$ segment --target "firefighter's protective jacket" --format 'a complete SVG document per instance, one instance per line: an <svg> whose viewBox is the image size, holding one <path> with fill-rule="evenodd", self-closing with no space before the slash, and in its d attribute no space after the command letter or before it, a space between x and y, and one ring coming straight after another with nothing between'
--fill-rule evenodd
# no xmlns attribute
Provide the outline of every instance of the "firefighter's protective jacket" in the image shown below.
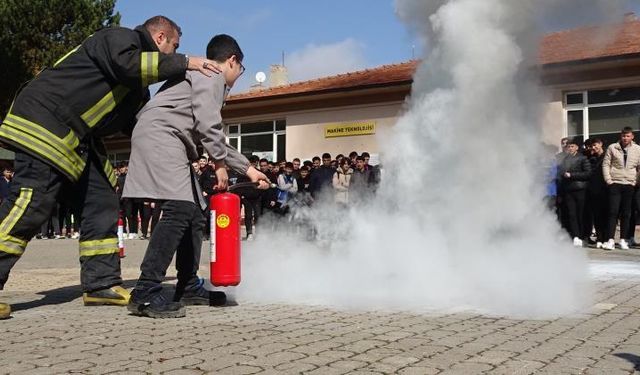
<svg viewBox="0 0 640 375"><path fill-rule="evenodd" d="M0 128L0 141L32 155L49 164L64 174L72 181L77 181L85 167L87 155L86 148L91 146L99 137L115 133L134 124L136 113L149 98L148 86L159 81L184 76L187 66L186 57L181 54L162 54L146 29L140 26L134 30L117 27L100 30L91 36L56 62L53 67L45 69L19 92Z"/></svg>

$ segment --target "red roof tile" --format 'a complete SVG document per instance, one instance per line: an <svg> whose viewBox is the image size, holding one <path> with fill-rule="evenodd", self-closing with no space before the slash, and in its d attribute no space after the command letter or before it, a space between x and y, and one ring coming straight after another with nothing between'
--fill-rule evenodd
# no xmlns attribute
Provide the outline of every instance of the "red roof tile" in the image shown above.
<svg viewBox="0 0 640 375"><path fill-rule="evenodd" d="M270 97L274 96L299 94L311 92L332 91L330 90L370 87L399 83L410 83L414 72L418 63L417 59L397 64L385 65L374 68L311 80L307 81L292 83L288 85L268 88L263 90L243 93L233 95L228 99L231 102L238 100L261 97Z"/></svg>
<svg viewBox="0 0 640 375"><path fill-rule="evenodd" d="M611 57L640 56L640 20L634 14L628 14L623 23L604 26L584 27L548 34L542 40L540 45L539 62L543 65L549 65L574 62L583 62ZM310 93L317 93L406 83L410 83L419 61L413 60L407 62L382 66L374 68L306 81L293 83L287 85L233 95L227 100L231 103L261 98L269 98Z"/></svg>
<svg viewBox="0 0 640 375"><path fill-rule="evenodd" d="M540 63L544 65L593 60L614 57L621 57L640 54L640 20L633 14L628 14L623 23L602 26L584 27L548 34L542 40L540 48Z"/></svg>

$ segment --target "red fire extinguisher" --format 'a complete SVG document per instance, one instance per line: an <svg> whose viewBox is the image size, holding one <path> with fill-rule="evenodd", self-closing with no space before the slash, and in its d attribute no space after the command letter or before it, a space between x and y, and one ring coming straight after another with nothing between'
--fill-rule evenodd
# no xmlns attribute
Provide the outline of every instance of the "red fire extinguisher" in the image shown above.
<svg viewBox="0 0 640 375"><path fill-rule="evenodd" d="M211 217L210 228L210 275L211 283L215 286L235 286L239 284L241 279L240 236L240 199L238 195L227 192L213 195L210 200L210 213Z"/></svg>
<svg viewBox="0 0 640 375"><path fill-rule="evenodd" d="M124 235L124 227L123 220L120 216L118 219L117 226L118 245L119 251L119 255L120 259L125 257Z"/></svg>

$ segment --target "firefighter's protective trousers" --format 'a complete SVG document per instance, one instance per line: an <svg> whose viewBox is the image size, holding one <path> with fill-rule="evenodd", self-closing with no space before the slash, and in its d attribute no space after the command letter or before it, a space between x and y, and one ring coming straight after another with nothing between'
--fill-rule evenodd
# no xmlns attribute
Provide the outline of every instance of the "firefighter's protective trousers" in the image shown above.
<svg viewBox="0 0 640 375"><path fill-rule="evenodd" d="M0 291L4 287L11 269L25 251L28 241L38 233L43 222L49 218L59 199L63 195L71 197L71 203L80 214L81 229L79 252L81 268L81 282L84 293L122 284L117 236L117 219L119 203L113 184L115 177L110 165L95 149L88 149L87 161L77 182L72 182L63 174L51 166L21 151L16 151L15 164L16 172L11 186L10 195L0 206Z"/></svg>

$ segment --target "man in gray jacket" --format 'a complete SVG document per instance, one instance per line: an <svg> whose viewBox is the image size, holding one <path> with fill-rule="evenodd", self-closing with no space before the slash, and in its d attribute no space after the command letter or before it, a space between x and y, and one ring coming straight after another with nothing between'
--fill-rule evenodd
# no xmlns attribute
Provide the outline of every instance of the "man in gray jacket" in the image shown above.
<svg viewBox="0 0 640 375"><path fill-rule="evenodd" d="M122 197L155 199L161 201L162 216L151 236L141 267L141 275L133 291L128 308L133 314L157 318L182 317L186 314L184 304L209 304L213 299L216 304L224 304L226 298L223 292L210 292L204 289L202 282L197 276L204 228L206 204L191 168L191 162L199 158L197 146L201 144L214 162L218 190L226 190L228 185L227 167L239 173L246 175L264 189L268 187L267 177L251 166L248 160L236 150L227 144L222 128L221 110L227 93L244 70L242 65L243 53L235 40L227 35L216 35L207 46L207 57L217 62L222 70L220 74L208 77L198 72L187 72L183 79L166 82L156 95L140 112L132 137L132 150L129 165L129 172ZM177 284L173 302L163 299L161 285L176 250Z"/></svg>

